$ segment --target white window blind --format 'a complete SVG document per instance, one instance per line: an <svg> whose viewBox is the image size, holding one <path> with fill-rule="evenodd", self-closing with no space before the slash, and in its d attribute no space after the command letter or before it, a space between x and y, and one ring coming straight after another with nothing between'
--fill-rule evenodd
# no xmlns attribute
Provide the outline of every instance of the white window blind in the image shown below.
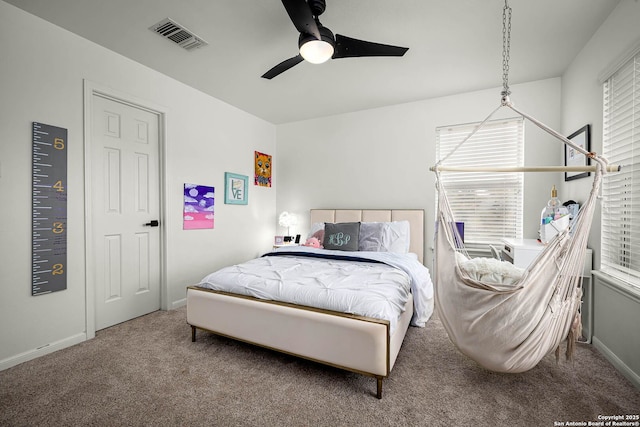
<svg viewBox="0 0 640 427"><path fill-rule="evenodd" d="M640 53L636 55L604 82L603 111L603 155L613 164L622 164L622 170L617 173L605 174L602 192L603 200L601 237L602 243L601 270L628 282L640 287L640 166L640 100Z"/></svg>
<svg viewBox="0 0 640 427"><path fill-rule="evenodd" d="M457 222L464 222L464 239L466 248L485 248L489 245L502 245L502 238L522 238L523 172L505 173L487 173L441 172L441 180ZM441 164L445 166L488 167L523 167L524 126L522 117L488 122ZM436 154L438 159L444 158L480 124L479 123L441 127L436 129Z"/></svg>

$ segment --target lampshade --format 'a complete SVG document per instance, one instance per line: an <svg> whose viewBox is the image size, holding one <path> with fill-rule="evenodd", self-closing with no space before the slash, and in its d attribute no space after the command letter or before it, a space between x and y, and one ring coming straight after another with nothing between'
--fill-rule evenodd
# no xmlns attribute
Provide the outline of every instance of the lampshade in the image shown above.
<svg viewBox="0 0 640 427"><path fill-rule="evenodd" d="M296 216L286 211L283 211L279 216L279 225L283 227L287 227L288 228L297 224L297 220Z"/></svg>
<svg viewBox="0 0 640 427"><path fill-rule="evenodd" d="M333 46L329 43L324 41L314 39L306 42L300 48L300 55L307 61L311 63L316 64L324 63L333 56L334 50Z"/></svg>

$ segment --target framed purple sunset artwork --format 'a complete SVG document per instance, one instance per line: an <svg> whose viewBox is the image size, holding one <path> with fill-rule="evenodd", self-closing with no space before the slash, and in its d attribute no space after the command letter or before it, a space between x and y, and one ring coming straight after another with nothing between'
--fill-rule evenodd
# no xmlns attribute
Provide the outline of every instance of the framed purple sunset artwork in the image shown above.
<svg viewBox="0 0 640 427"><path fill-rule="evenodd" d="M214 229L214 187L184 183L183 230L194 229Z"/></svg>

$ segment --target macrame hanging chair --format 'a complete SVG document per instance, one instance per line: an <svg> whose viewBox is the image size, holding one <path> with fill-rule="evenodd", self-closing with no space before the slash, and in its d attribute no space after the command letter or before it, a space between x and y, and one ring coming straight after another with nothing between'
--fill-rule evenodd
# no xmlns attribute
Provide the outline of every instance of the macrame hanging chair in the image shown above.
<svg viewBox="0 0 640 427"><path fill-rule="evenodd" d="M567 338L567 358L571 356L573 344L580 334L579 310L582 292L582 275L588 237L603 173L618 170L618 166L609 166L606 159L584 149L525 113L516 109L509 99L508 66L511 10L506 1L503 11L503 87L501 103L482 123L431 169L436 175L436 188L438 192L438 214L435 241L435 295L438 314L451 340L459 350L482 366L492 371L517 373L526 371L536 366L543 357L555 350L557 357L561 342ZM466 252L455 225L455 221L441 178L441 173L450 171L480 172L547 171L592 171L594 176L591 192L570 227L559 232L548 244L515 284L507 285L496 283L483 282L462 268ZM446 167L442 163L481 128L500 108L508 108L569 146L593 160L595 166L577 167L469 168Z"/></svg>

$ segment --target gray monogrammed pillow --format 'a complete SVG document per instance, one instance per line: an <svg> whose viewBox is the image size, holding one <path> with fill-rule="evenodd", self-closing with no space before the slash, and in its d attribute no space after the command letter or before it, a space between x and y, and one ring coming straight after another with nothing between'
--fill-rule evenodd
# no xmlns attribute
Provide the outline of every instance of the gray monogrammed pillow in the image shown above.
<svg viewBox="0 0 640 427"><path fill-rule="evenodd" d="M325 230L323 244L325 249L352 251L358 251L358 247L360 223L358 222L353 222L349 223L325 223Z"/></svg>

